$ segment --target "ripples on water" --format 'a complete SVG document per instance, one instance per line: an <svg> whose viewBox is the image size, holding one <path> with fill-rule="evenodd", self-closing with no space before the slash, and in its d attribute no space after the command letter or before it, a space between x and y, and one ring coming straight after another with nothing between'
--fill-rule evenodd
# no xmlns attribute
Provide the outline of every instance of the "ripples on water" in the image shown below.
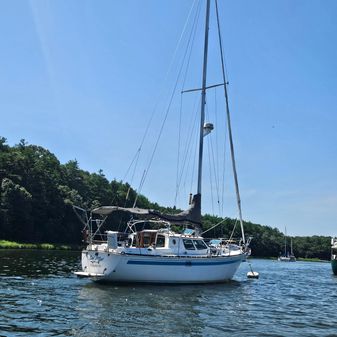
<svg viewBox="0 0 337 337"><path fill-rule="evenodd" d="M32 251L0 251L0 336L247 336L337 336L336 292L337 278L332 275L330 264L301 262L291 263L263 260L253 260L253 266L260 274L260 280L248 280L245 275L249 269L246 263L241 266L234 280L226 284L183 286L125 285L99 285L84 279L78 279L72 275L72 271L78 268L80 255L78 252Z"/></svg>

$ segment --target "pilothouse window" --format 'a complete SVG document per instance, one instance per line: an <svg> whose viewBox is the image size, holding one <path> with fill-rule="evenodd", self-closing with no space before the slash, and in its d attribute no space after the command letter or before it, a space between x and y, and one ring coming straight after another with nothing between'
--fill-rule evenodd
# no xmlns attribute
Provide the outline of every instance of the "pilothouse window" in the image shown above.
<svg viewBox="0 0 337 337"><path fill-rule="evenodd" d="M183 242L186 250L195 250L195 248L193 244L192 240L188 239L183 239Z"/></svg>
<svg viewBox="0 0 337 337"><path fill-rule="evenodd" d="M143 246L146 247L150 246L151 242L151 237L146 235L144 235L143 240Z"/></svg>
<svg viewBox="0 0 337 337"><path fill-rule="evenodd" d="M158 235L157 238L156 243L156 247L165 247L165 236L161 235Z"/></svg>
<svg viewBox="0 0 337 337"><path fill-rule="evenodd" d="M200 250L207 249L207 247L205 243L201 240L193 240L194 246L195 244L196 249Z"/></svg>

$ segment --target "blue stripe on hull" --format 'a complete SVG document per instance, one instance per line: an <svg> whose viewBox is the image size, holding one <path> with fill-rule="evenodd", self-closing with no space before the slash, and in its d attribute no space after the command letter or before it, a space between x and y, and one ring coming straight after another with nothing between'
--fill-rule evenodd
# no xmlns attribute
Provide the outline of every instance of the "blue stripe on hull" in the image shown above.
<svg viewBox="0 0 337 337"><path fill-rule="evenodd" d="M156 265L177 266L207 266L220 265L231 264L235 263L240 262L240 260L222 261L205 262L195 261L152 261L134 260L130 260L126 263L128 264L139 265Z"/></svg>

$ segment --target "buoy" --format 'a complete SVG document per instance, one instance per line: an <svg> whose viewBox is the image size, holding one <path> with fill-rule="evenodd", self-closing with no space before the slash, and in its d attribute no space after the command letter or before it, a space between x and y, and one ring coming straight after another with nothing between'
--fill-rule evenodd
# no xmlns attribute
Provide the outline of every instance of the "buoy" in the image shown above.
<svg viewBox="0 0 337 337"><path fill-rule="evenodd" d="M253 278L258 279L259 277L259 273L257 272L251 271L247 273L247 277L249 278Z"/></svg>
<svg viewBox="0 0 337 337"><path fill-rule="evenodd" d="M250 263L248 262L251 272L250 270L247 274L247 278L253 278L257 279L259 278L259 274L258 272L254 272Z"/></svg>

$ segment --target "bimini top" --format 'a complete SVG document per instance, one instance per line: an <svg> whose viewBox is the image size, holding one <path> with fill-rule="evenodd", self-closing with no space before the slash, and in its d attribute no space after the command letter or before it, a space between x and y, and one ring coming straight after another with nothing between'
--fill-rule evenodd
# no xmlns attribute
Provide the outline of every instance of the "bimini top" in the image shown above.
<svg viewBox="0 0 337 337"><path fill-rule="evenodd" d="M151 209L131 208L127 208L116 206L103 206L93 209L92 213L104 216L110 215L111 213L119 211L125 212L133 215L142 216L140 217L154 216L163 220L174 222L188 222L195 225L201 227L201 197L199 193L193 196L192 204L189 209L181 212L177 214L168 214L162 213L156 210Z"/></svg>

